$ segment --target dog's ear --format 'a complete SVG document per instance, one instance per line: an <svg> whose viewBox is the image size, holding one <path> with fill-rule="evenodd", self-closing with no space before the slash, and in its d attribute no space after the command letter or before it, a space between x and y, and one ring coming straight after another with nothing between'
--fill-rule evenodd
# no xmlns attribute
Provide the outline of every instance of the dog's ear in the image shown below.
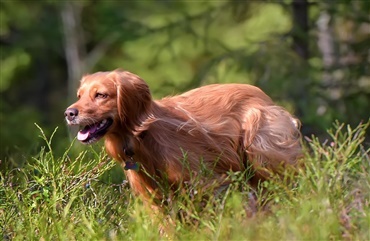
<svg viewBox="0 0 370 241"><path fill-rule="evenodd" d="M151 92L150 94L149 86L138 76L129 72L116 70L109 75L112 76L117 88L117 105L119 117L123 125L124 125L129 129L133 130L136 126L140 125L141 121L146 117L152 101Z"/></svg>

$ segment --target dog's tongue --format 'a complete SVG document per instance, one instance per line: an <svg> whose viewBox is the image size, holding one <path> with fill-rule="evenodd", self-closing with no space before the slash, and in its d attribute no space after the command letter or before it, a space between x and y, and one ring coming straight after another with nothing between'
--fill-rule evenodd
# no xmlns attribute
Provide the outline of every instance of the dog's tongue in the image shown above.
<svg viewBox="0 0 370 241"><path fill-rule="evenodd" d="M97 128L97 125L93 125L91 126L87 126L82 130L78 132L77 138L79 141L83 141L87 139L89 136L91 134L95 132Z"/></svg>

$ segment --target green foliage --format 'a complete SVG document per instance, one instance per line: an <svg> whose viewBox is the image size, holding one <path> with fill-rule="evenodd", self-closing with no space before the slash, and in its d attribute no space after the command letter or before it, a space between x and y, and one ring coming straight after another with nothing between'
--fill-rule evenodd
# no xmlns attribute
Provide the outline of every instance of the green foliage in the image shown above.
<svg viewBox="0 0 370 241"><path fill-rule="evenodd" d="M305 166L297 174L287 173L287 178L283 180L277 178L260 184L263 189L251 190L247 182L251 173L230 173L232 184L220 193L212 183L205 189L199 175L194 177L191 183L167 200L167 206L162 207L165 215L161 215L132 196L126 182L115 184L113 174L114 162L108 159L104 152L97 152L92 149L82 152L73 159L69 153L73 143L62 156L56 156L52 148L52 138L55 132L48 139L40 128L41 135L46 144L35 157L28 157L23 168L8 169L0 177L0 224L3 238L13 240L53 240L246 240L369 240L368 228L370 224L370 179L368 175L370 171L370 150L363 146L364 136L370 125L370 121L354 128L337 122L329 132L331 139L322 144L314 135L309 141L302 162Z"/></svg>
<svg viewBox="0 0 370 241"><path fill-rule="evenodd" d="M11 112L12 108L9 106L5 106L3 103L0 107L0 126L3 126L0 129L0 159L7 157L7 161L13 161L15 166L22 164L21 159L22 155L26 155L30 152L35 150L38 146L39 141L35 141L38 133L33 122L24 121L30 119L34 120L39 121L39 118L37 114L37 111L30 108L25 108L19 109L14 113L10 115L4 114ZM7 143L11 143L11 145L7 145ZM7 155L11 153L13 155ZM27 148L23 147L27 146Z"/></svg>

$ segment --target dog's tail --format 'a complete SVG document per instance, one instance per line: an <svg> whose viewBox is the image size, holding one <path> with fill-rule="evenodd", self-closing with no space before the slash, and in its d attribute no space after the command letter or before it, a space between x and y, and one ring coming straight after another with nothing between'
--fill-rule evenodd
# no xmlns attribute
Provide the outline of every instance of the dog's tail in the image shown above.
<svg viewBox="0 0 370 241"><path fill-rule="evenodd" d="M274 172L278 172L287 165L296 165L298 159L302 156L301 135L299 130L300 122L296 119L287 111L281 107L272 105L274 106L264 106L252 108L247 111L243 124L244 134L244 146L250 163L253 167L256 174L259 178L268 178L270 171Z"/></svg>

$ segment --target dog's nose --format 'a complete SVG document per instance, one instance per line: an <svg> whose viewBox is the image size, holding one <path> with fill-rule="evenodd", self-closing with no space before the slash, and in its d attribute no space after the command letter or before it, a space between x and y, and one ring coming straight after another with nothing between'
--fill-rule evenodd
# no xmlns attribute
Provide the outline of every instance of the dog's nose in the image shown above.
<svg viewBox="0 0 370 241"><path fill-rule="evenodd" d="M65 112L64 114L66 118L70 121L74 120L75 118L78 114L78 109L74 108L68 108Z"/></svg>

